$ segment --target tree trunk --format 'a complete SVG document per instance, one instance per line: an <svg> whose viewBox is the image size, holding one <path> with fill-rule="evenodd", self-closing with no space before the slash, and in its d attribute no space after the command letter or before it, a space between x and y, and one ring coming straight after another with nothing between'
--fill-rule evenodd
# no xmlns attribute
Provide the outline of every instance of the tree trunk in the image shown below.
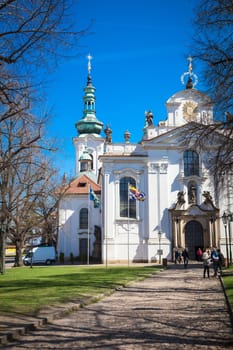
<svg viewBox="0 0 233 350"><path fill-rule="evenodd" d="M5 248L6 244L5 243L6 239L6 235L3 229L3 225L1 223L0 234L0 270L1 274L5 274Z"/></svg>
<svg viewBox="0 0 233 350"><path fill-rule="evenodd" d="M22 249L23 245L21 241L20 240L16 240L15 242L16 250L15 260L14 267L18 267L23 266L22 257Z"/></svg>

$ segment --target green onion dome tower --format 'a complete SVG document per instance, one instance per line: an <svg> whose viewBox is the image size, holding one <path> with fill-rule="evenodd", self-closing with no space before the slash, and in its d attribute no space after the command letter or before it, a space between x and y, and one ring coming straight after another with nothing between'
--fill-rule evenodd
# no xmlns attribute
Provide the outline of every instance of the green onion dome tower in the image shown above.
<svg viewBox="0 0 233 350"><path fill-rule="evenodd" d="M78 133L83 136L83 134L91 134L100 135L101 132L103 128L103 123L99 121L96 117L96 113L95 104L96 100L95 95L95 88L92 84L91 73L91 62L92 56L89 55L87 56L88 60L88 71L87 84L84 89L85 94L83 98L84 102L84 107L83 116L75 125L76 128Z"/></svg>

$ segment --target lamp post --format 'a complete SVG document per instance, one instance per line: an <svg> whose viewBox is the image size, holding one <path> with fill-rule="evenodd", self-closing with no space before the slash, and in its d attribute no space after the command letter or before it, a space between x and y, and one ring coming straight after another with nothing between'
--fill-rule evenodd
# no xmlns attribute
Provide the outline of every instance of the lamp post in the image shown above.
<svg viewBox="0 0 233 350"><path fill-rule="evenodd" d="M159 246L159 264L161 264L161 254L162 256L161 252L162 254L161 249L161 240L162 232L160 231L158 232Z"/></svg>
<svg viewBox="0 0 233 350"><path fill-rule="evenodd" d="M228 218L227 214L224 212L222 217L222 221L224 226L225 232L225 238L226 246L227 262L227 266L229 269L229 260L228 245L227 229Z"/></svg>
<svg viewBox="0 0 233 350"><path fill-rule="evenodd" d="M232 263L232 251L231 242L232 244L231 239L231 222L233 222L233 214L229 213L231 214L228 214L228 226L229 238L230 258L229 256L230 262L230 266Z"/></svg>

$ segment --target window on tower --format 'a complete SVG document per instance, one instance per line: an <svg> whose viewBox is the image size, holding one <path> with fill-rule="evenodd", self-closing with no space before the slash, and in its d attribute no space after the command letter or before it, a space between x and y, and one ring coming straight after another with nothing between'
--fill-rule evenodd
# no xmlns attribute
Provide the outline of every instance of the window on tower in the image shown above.
<svg viewBox="0 0 233 350"><path fill-rule="evenodd" d="M80 167L80 171L83 172L88 171L88 162L81 162Z"/></svg>
<svg viewBox="0 0 233 350"><path fill-rule="evenodd" d="M128 199L129 195L129 189L128 191L129 184L130 184L135 187L136 187L136 181L131 177L122 177L120 181L120 217L125 217L136 218L136 200L130 200Z"/></svg>
<svg viewBox="0 0 233 350"><path fill-rule="evenodd" d="M89 154L91 158L91 162L90 166L93 171L93 155L91 154Z"/></svg>
<svg viewBox="0 0 233 350"><path fill-rule="evenodd" d="M184 153L183 157L184 161L184 176L190 176L194 175L199 176L199 158L198 153L192 150L186 150Z"/></svg>

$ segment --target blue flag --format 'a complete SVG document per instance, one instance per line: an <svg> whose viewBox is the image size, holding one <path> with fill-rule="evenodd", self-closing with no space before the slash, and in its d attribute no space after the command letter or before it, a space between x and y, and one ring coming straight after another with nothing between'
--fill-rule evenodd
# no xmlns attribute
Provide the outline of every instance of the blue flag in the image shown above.
<svg viewBox="0 0 233 350"><path fill-rule="evenodd" d="M90 200L94 200L93 201L97 199L98 199L95 193L91 187L90 188L90 193L89 191L90 199Z"/></svg>
<svg viewBox="0 0 233 350"><path fill-rule="evenodd" d="M94 201L94 208L98 208L100 203L98 198L92 188L90 186L90 190L89 195L90 200Z"/></svg>

